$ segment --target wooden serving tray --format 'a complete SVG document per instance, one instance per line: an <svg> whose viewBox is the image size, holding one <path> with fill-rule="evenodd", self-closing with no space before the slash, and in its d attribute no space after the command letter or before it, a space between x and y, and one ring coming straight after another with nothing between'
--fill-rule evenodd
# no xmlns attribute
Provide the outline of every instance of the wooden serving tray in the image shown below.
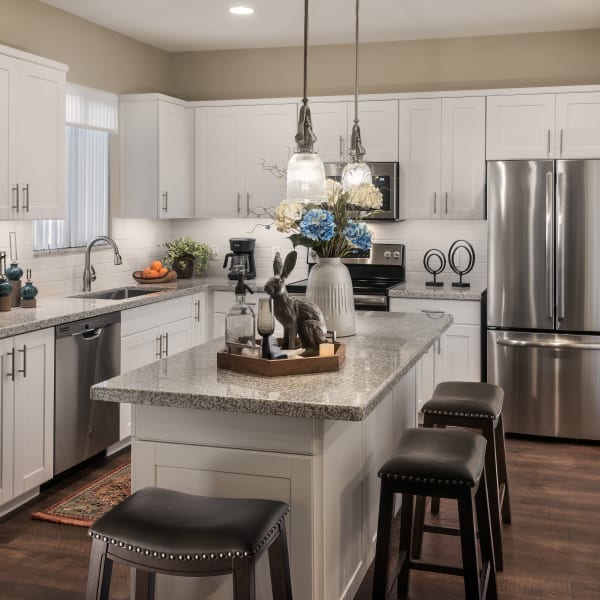
<svg viewBox="0 0 600 600"><path fill-rule="evenodd" d="M248 374L270 377L294 375L338 371L345 358L345 344L335 342L334 356L328 357L317 356L313 357L281 359L271 360L231 354L224 349L217 351L217 367Z"/></svg>
<svg viewBox="0 0 600 600"><path fill-rule="evenodd" d="M175 280L177 277L177 273L174 271L170 271L162 277L156 278L142 278L142 271L135 271L132 275L135 280L139 283L144 284L153 284L166 283Z"/></svg>

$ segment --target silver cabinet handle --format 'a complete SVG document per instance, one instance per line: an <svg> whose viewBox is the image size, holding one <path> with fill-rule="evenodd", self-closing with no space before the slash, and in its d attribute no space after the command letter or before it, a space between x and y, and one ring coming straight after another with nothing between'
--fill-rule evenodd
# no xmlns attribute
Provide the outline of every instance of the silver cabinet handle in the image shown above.
<svg viewBox="0 0 600 600"><path fill-rule="evenodd" d="M251 196L249 192L247 192L246 195L246 215L247 217L250 213L250 204Z"/></svg>
<svg viewBox="0 0 600 600"><path fill-rule="evenodd" d="M445 192L445 214L448 214L448 192Z"/></svg>
<svg viewBox="0 0 600 600"><path fill-rule="evenodd" d="M600 344L592 343L562 342L553 342L518 340L507 338L499 338L495 341L498 345L512 347L528 347L552 349L564 349L587 350L600 350Z"/></svg>
<svg viewBox="0 0 600 600"><path fill-rule="evenodd" d="M549 128L547 131L547 157L551 156L550 155L550 138L551 132Z"/></svg>
<svg viewBox="0 0 600 600"><path fill-rule="evenodd" d="M23 188L23 205L25 212L29 212L30 206L29 188L29 184L26 184Z"/></svg>
<svg viewBox="0 0 600 600"><path fill-rule="evenodd" d="M164 334L165 343L164 354L165 357L169 356L168 355L168 332Z"/></svg>
<svg viewBox="0 0 600 600"><path fill-rule="evenodd" d="M241 211L241 195L238 191L237 196L237 214L239 215Z"/></svg>
<svg viewBox="0 0 600 600"><path fill-rule="evenodd" d="M437 343L437 354L440 355L441 353L441 338L438 338Z"/></svg>
<svg viewBox="0 0 600 600"><path fill-rule="evenodd" d="M15 353L14 349L7 353L11 358L11 372L7 372L6 375L11 378L12 381L15 381Z"/></svg>
<svg viewBox="0 0 600 600"><path fill-rule="evenodd" d="M197 300L195 303L195 310L196 308L195 314L195 318L197 322L200 322L200 300Z"/></svg>
<svg viewBox="0 0 600 600"><path fill-rule="evenodd" d="M344 148L344 139L342 135L340 135L339 138L339 150L340 162L343 162Z"/></svg>
<svg viewBox="0 0 600 600"><path fill-rule="evenodd" d="M554 270L553 261L553 232L554 228L553 205L553 175L551 171L546 174L546 222L545 239L546 261L546 282L547 304L547 313L549 318L553 319L554 306L553 271Z"/></svg>
<svg viewBox="0 0 600 600"><path fill-rule="evenodd" d="M563 149L563 145L564 129L561 129L560 132L560 147L559 151L560 153L559 155L562 159Z"/></svg>
<svg viewBox="0 0 600 600"><path fill-rule="evenodd" d="M168 192L166 191L162 193L163 202L163 206L162 208L163 212L168 212Z"/></svg>
<svg viewBox="0 0 600 600"><path fill-rule="evenodd" d="M27 346L23 344L23 348L18 350L18 351L23 353L23 368L18 370L17 372L22 373L23 373L23 377L27 378Z"/></svg>
<svg viewBox="0 0 600 600"><path fill-rule="evenodd" d="M15 201L12 207L18 214L19 210L19 184L16 185L16 186L12 188L13 196L15 200Z"/></svg>
<svg viewBox="0 0 600 600"><path fill-rule="evenodd" d="M557 298L557 319L562 321L565 317L565 238L564 209L564 195L563 191L564 181L564 176L560 172L557 176L557 181L556 192L557 196L556 201L556 218L558 225L556 229L556 272Z"/></svg>
<svg viewBox="0 0 600 600"><path fill-rule="evenodd" d="M156 358L161 358L162 356L162 335L161 335L157 337L155 341L156 341L157 345L156 344L157 349L155 354Z"/></svg>
<svg viewBox="0 0 600 600"><path fill-rule="evenodd" d="M434 192L433 195L433 213L436 214L437 212L437 192Z"/></svg>

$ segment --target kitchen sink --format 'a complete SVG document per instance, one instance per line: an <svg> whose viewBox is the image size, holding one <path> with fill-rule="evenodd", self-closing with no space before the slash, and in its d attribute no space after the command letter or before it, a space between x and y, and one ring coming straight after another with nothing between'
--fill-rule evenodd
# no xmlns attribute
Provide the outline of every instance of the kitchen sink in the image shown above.
<svg viewBox="0 0 600 600"><path fill-rule="evenodd" d="M94 292L88 292L70 296L73 298L92 299L121 300L156 293L162 293L168 290L160 289L153 289L133 287L122 287L113 289Z"/></svg>

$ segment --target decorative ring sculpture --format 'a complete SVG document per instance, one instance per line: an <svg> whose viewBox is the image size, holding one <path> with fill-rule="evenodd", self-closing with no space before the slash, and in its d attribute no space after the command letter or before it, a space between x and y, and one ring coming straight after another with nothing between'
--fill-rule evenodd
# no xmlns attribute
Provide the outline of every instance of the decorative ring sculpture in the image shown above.
<svg viewBox="0 0 600 600"><path fill-rule="evenodd" d="M445 269L446 265L446 258L443 252L438 249L430 249L425 254L423 260L423 264L427 272L433 275L433 281L427 281L424 285L432 287L441 287L445 284L437 281L437 275ZM435 264L436 260L438 264L436 268Z"/></svg>
<svg viewBox="0 0 600 600"><path fill-rule="evenodd" d="M471 283L463 282L463 276L472 271L475 263L475 253L472 245L467 240L456 240L450 247L448 253L448 262L453 272L459 275L459 282L452 282L452 287L461 288L469 288ZM468 261L466 267L462 269L458 267L457 262L458 252L462 250L467 253Z"/></svg>

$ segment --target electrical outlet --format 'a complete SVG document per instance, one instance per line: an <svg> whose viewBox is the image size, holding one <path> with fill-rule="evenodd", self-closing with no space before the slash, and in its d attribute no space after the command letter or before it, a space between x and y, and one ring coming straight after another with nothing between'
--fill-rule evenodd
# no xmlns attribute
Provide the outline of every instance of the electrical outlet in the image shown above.
<svg viewBox="0 0 600 600"><path fill-rule="evenodd" d="M211 247L213 252L215 256L218 256L219 252L219 246L217 245L212 245Z"/></svg>
<svg viewBox="0 0 600 600"><path fill-rule="evenodd" d="M271 251L271 258L272 260L275 259L275 255L279 252L280 254L281 250L279 246L272 246Z"/></svg>

